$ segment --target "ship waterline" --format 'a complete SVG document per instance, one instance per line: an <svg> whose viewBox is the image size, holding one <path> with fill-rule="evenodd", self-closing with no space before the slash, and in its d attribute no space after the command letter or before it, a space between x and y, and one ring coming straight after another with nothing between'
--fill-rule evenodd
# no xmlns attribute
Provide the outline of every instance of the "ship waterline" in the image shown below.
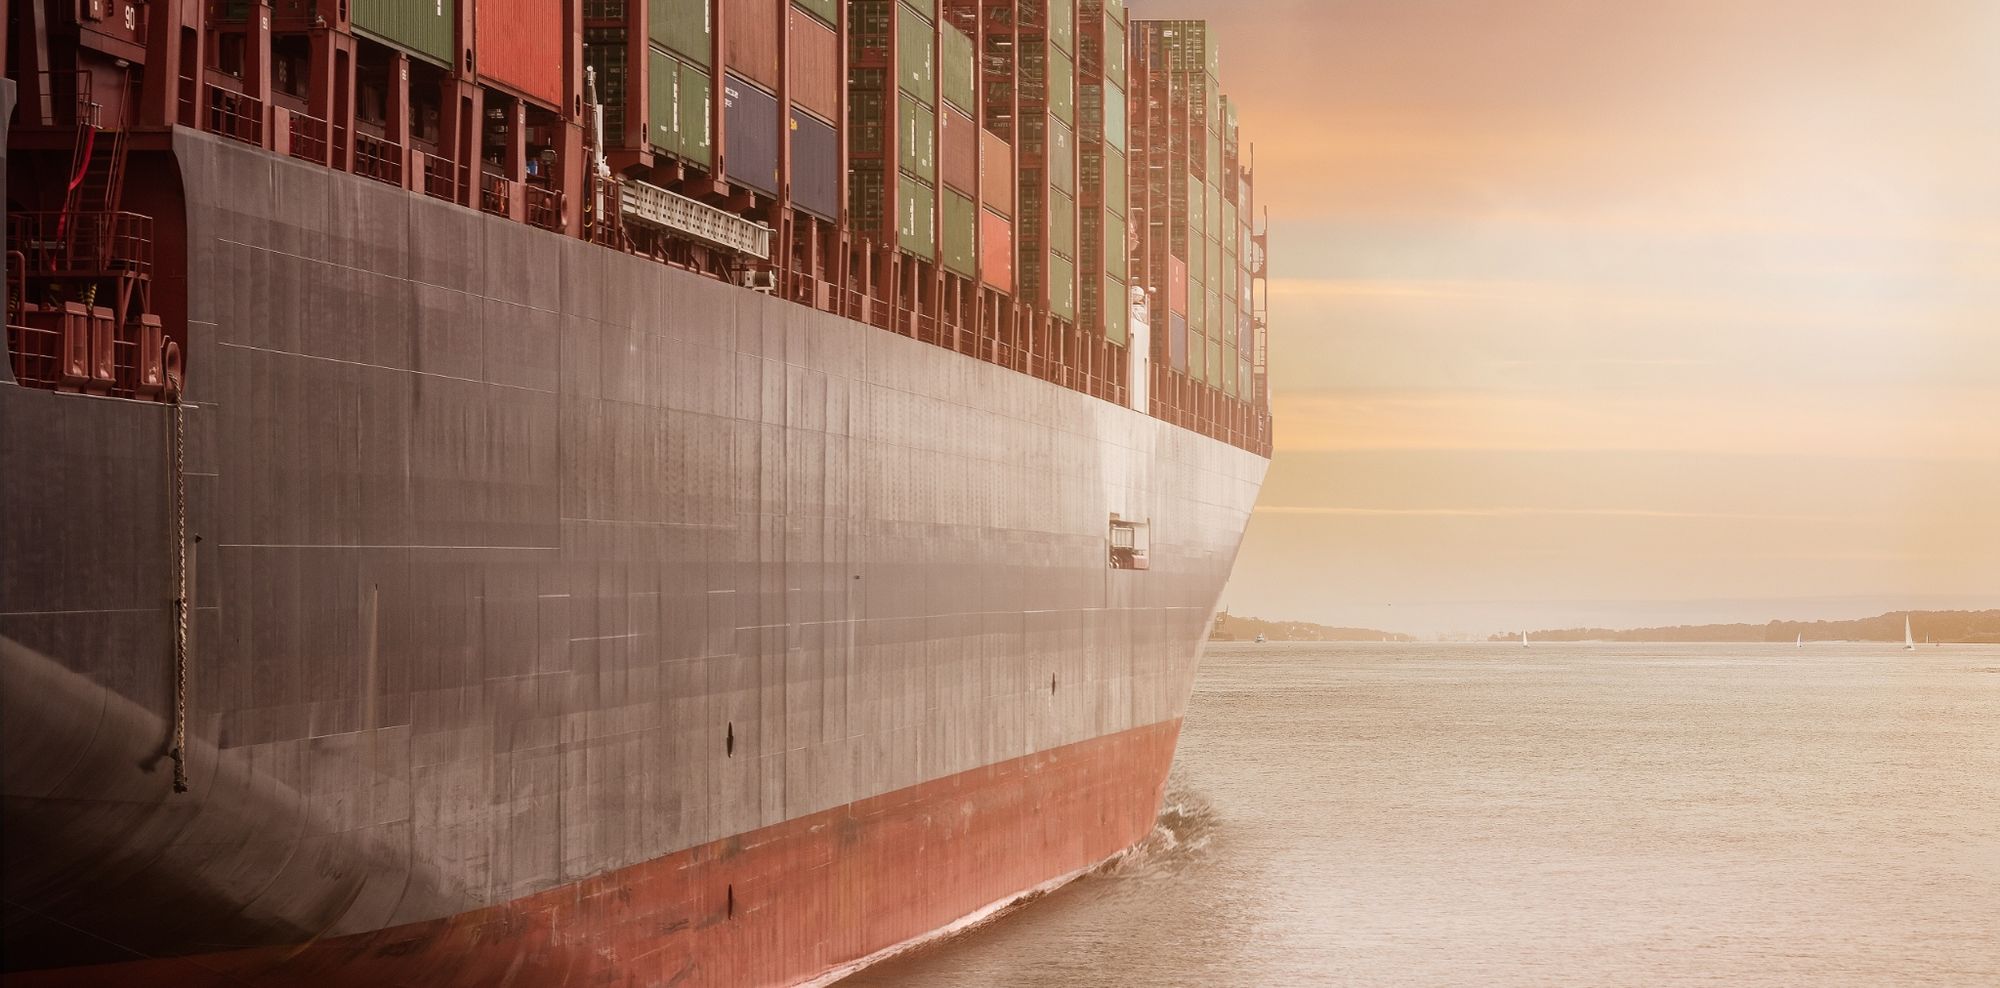
<svg viewBox="0 0 2000 988"><path fill-rule="evenodd" d="M0 568L0 644L5 651L6 962L10 983L121 983L145 973L301 983L491 983L511 972L539 983L779 984L808 980L1120 851L1151 826L1204 634L1268 462L1258 455L1026 375L599 247L185 130L174 131L172 158L185 199L189 364L186 460L174 468L168 406L0 386L0 511L9 522ZM194 614L187 691L174 690L172 597L182 555L168 490L185 482ZM1115 517L1147 527L1150 569L1107 566L1107 523ZM191 793L173 793L162 740L185 699Z"/></svg>

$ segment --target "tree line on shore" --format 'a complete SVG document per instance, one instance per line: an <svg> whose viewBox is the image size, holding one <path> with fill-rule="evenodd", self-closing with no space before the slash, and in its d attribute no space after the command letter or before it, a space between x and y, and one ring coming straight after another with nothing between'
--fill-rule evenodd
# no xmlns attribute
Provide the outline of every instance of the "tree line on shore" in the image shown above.
<svg viewBox="0 0 2000 988"><path fill-rule="evenodd" d="M1860 619L1836 621L1772 621L1765 624L1719 624L1627 629L1577 628L1527 631L1529 638L1544 641L1705 642L1792 642L1802 637L1805 641L1902 641L1907 615L1916 640L1949 643L2000 643L2000 609L1975 611L1897 611ZM1519 639L1521 630L1490 635L1490 642Z"/></svg>

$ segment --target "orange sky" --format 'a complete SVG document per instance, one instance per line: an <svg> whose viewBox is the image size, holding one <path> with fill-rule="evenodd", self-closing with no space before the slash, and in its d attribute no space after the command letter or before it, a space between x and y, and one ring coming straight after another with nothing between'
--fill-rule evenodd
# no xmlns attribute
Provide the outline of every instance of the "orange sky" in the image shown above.
<svg viewBox="0 0 2000 988"><path fill-rule="evenodd" d="M1856 615L1905 606L2000 606L2000 56L2000 4L1953 0L1727 3L1722 0L1134 0L1135 17L1207 17L1222 35L1223 89L1239 100L1273 222L1273 376L1279 420L1277 459L1225 603L1237 612L1434 634L1549 626Z"/></svg>

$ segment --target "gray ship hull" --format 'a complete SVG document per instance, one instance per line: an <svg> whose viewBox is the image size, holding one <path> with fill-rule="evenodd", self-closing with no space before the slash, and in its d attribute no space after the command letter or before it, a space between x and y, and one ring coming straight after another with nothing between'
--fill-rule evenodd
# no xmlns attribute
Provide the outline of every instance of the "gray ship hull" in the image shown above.
<svg viewBox="0 0 2000 988"><path fill-rule="evenodd" d="M171 460L171 407L0 386L0 657L4 657L5 945L10 982L87 983L200 974L227 983L480 983L505 970L553 983L776 983L808 980L1124 848L1150 827L1204 636L1264 474L1265 459L1141 414L926 344L555 235L192 132L175 132L188 244L189 344L185 462ZM188 690L175 691L172 596L182 557L170 491L188 491L186 558L194 595ZM1150 522L1150 570L1107 566L1110 516ZM173 793L164 749L175 704L187 705L189 794Z"/></svg>

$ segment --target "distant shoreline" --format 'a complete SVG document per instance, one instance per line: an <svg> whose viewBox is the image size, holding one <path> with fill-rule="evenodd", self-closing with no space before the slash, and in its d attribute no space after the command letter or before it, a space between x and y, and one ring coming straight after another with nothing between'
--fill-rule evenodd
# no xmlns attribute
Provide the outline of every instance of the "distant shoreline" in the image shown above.
<svg viewBox="0 0 2000 988"><path fill-rule="evenodd" d="M1917 644L2000 644L2000 609L1937 611L1893 611L1867 618L1827 621L1773 621L1763 624L1733 623L1618 629L1591 627L1524 631L1531 642L1589 642L1651 644L1696 643L1736 644L1853 643L1901 643L1906 618ZM1217 616L1209 641L1255 641L1260 635L1269 642L1414 642L1419 641L1518 642L1524 632L1520 629L1498 632L1486 637L1428 637L1375 629L1327 626L1305 621L1284 621L1232 615L1225 612Z"/></svg>

